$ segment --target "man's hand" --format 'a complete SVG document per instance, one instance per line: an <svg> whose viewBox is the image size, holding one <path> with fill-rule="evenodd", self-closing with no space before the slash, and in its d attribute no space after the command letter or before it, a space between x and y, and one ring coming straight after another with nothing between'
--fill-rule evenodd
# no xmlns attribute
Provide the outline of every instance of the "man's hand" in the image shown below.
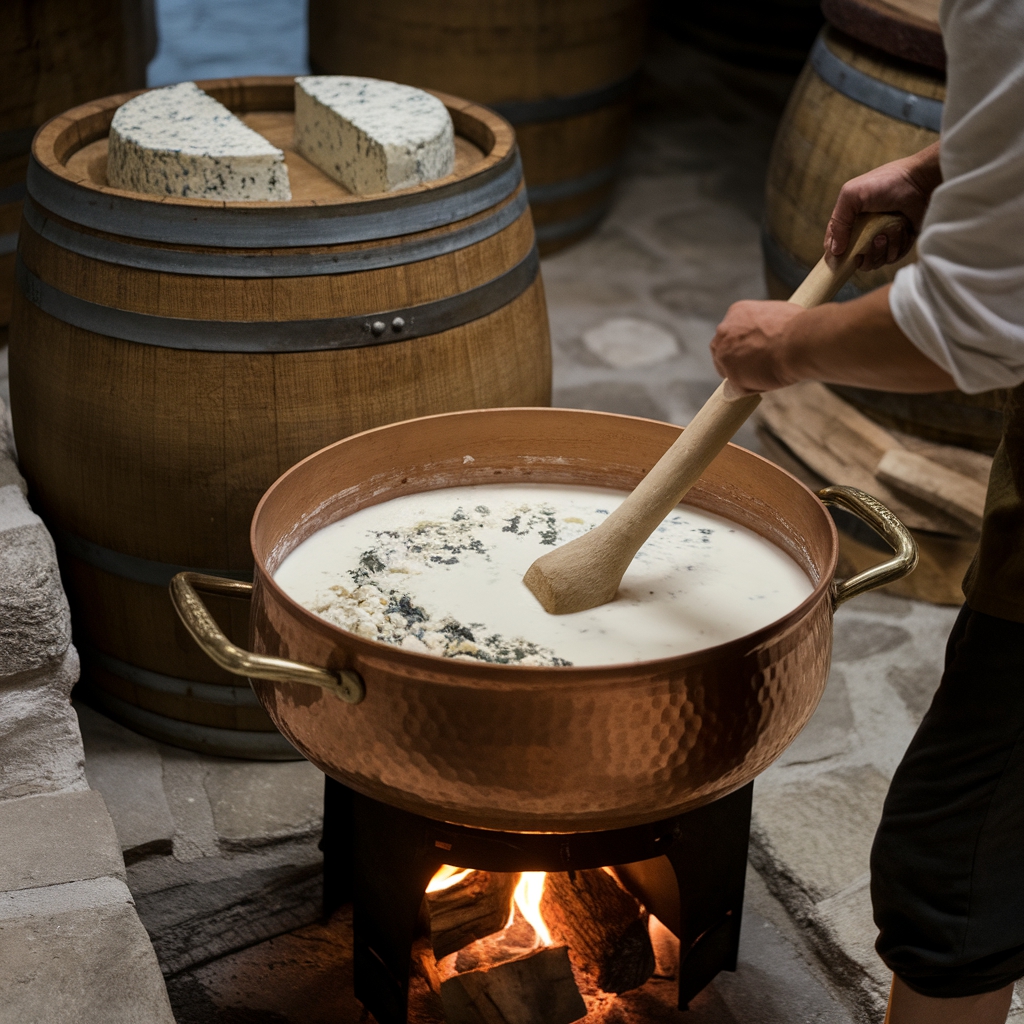
<svg viewBox="0 0 1024 1024"><path fill-rule="evenodd" d="M796 382L800 379L786 363L786 330L791 321L805 311L793 303L774 301L740 301L732 305L717 330L710 347L716 369L737 388L748 393L770 391Z"/></svg>
<svg viewBox="0 0 1024 1024"><path fill-rule="evenodd" d="M878 235L874 240L872 250L861 258L860 269L877 269L887 263L896 262L908 253L921 226L932 192L942 181L939 163L939 142L912 156L891 162L847 182L841 190L826 231L824 252L839 256L846 250L855 218L862 213L899 212L910 222L906 227Z"/></svg>

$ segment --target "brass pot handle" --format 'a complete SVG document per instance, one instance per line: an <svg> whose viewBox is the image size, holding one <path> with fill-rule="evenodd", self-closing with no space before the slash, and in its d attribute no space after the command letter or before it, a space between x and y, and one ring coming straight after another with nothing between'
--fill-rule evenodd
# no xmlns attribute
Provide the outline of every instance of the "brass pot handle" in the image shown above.
<svg viewBox="0 0 1024 1024"><path fill-rule="evenodd" d="M910 532L889 509L867 493L849 486L833 485L818 491L818 498L825 504L844 508L879 534L895 551L891 559L869 568L843 581L834 580L832 586L833 602L836 607L849 599L905 577L916 568L918 560L918 548Z"/></svg>
<svg viewBox="0 0 1024 1024"><path fill-rule="evenodd" d="M359 704L365 698L365 686L360 675L352 670L343 670L336 673L317 667L285 659L249 652L234 645L222 632L199 595L198 591L251 599L253 587L251 583L186 571L174 576L170 584L170 596L178 615L193 638L208 657L222 668L231 673L252 678L300 683L317 686L352 704Z"/></svg>

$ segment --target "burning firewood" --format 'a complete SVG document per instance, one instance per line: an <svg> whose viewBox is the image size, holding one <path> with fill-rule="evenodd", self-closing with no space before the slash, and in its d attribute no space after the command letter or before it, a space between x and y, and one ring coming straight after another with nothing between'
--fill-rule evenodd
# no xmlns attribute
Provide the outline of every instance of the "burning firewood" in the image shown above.
<svg viewBox="0 0 1024 1024"><path fill-rule="evenodd" d="M596 869L576 872L573 880L565 873L548 874L540 909L554 940L567 945L573 957L583 969L596 975L597 983L605 992L622 993L641 986L655 971L655 957L641 905L607 871Z"/></svg>
<svg viewBox="0 0 1024 1024"><path fill-rule="evenodd" d="M494 965L454 975L441 982L440 993L447 1024L570 1024L586 1015L587 1009L575 982L566 946L546 946L532 951L523 956Z"/></svg>
<svg viewBox="0 0 1024 1024"><path fill-rule="evenodd" d="M517 875L482 871L472 871L451 876L455 881L441 889L448 879L441 879L434 890L429 889L425 895L426 909L429 919L431 941L434 953L438 960L461 949L474 940L483 938L503 929L509 921Z"/></svg>

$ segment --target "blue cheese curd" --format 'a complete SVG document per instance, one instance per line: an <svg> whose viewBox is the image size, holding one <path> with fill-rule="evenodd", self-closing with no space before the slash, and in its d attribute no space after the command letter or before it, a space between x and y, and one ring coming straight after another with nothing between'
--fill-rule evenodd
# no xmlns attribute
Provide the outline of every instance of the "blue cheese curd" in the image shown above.
<svg viewBox="0 0 1024 1024"><path fill-rule="evenodd" d="M454 129L448 111L440 100L419 89L387 81L349 76L306 76L295 79L295 144L302 156L355 195L396 191L447 176L455 167Z"/></svg>
<svg viewBox="0 0 1024 1024"><path fill-rule="evenodd" d="M114 115L109 136L107 179L112 187L149 194L228 201L286 201L292 198L283 152L247 126L229 110L190 81L140 94L122 105Z"/></svg>

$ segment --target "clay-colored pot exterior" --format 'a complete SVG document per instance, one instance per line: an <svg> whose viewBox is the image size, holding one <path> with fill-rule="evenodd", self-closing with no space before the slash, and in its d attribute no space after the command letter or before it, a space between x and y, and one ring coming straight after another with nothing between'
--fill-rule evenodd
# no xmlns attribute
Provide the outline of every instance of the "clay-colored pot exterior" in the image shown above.
<svg viewBox="0 0 1024 1024"><path fill-rule="evenodd" d="M251 625L252 650L324 667L355 670L365 679L366 700L353 706L313 686L253 680L254 689L277 726L305 756L329 775L367 796L435 819L504 830L563 832L617 828L658 820L718 799L752 780L779 756L811 716L825 687L831 651L836 532L824 505L795 478L750 452L729 445L687 497L687 502L750 527L790 553L816 582L814 592L793 612L755 634L690 655L611 667L530 668L470 663L421 655L345 633L289 599L271 577L289 551L318 529L364 507L408 493L456 485L517 482L569 483L631 489L679 434L679 427L610 414L551 409L502 409L451 414L398 423L347 438L311 456L284 474L266 493L254 516L251 537L256 566Z"/></svg>

